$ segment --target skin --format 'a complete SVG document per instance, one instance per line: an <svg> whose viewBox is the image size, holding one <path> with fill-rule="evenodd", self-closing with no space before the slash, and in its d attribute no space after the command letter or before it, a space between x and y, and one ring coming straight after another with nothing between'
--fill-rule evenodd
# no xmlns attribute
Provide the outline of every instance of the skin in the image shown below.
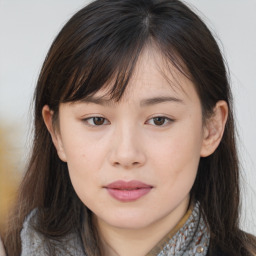
<svg viewBox="0 0 256 256"><path fill-rule="evenodd" d="M160 54L156 51L145 49L139 60L134 74L127 89L122 98L118 103L110 101L106 95L108 87L97 92L90 101L60 104L59 113L59 126L57 130L52 125L52 112L47 105L43 109L43 116L61 160L67 162L71 180L77 194L82 201L94 214L98 229L103 242L106 255L137 256L145 255L156 243L176 225L186 212L189 204L189 194L195 179L200 158L212 154L220 142L226 122L228 110L226 102L220 100L216 105L213 116L203 125L202 111L200 101L192 82L172 67L167 68ZM115 180L138 180L152 186L150 192L137 200L130 202L121 202L113 198L104 187ZM95 116L100 118L95 126ZM161 119L152 119L159 116Z"/></svg>

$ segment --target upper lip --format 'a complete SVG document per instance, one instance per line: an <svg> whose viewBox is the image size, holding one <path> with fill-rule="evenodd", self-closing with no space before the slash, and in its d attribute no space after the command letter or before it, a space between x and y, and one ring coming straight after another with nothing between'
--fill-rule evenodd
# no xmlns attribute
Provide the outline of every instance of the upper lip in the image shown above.
<svg viewBox="0 0 256 256"><path fill-rule="evenodd" d="M129 190L145 188L152 188L153 186L142 182L140 181L135 180L127 181L118 180L118 181L113 182L104 187L106 188L113 189L125 190Z"/></svg>

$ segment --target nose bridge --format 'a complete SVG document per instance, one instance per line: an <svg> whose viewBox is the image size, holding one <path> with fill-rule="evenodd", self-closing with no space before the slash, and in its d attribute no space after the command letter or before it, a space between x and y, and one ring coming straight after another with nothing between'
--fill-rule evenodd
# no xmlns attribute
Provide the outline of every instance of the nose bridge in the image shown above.
<svg viewBox="0 0 256 256"><path fill-rule="evenodd" d="M111 161L113 165L117 166L122 166L128 168L135 166L139 166L145 163L145 159L145 155L144 155L142 142L139 133L139 129L135 125L131 123L124 122L118 125L115 129L113 135L113 139L111 157Z"/></svg>

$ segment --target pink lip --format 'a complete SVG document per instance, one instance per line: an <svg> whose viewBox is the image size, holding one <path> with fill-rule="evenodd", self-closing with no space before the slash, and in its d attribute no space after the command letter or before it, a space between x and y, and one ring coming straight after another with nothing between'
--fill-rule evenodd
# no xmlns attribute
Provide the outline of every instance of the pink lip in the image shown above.
<svg viewBox="0 0 256 256"><path fill-rule="evenodd" d="M134 180L128 182L120 180L118 180L106 186L105 187L111 196L116 199L123 202L127 202L134 201L149 193L153 186Z"/></svg>

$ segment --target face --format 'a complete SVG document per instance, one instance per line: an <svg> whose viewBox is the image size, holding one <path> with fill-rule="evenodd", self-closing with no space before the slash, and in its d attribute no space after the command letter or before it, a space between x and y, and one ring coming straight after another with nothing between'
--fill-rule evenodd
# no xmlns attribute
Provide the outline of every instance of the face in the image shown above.
<svg viewBox="0 0 256 256"><path fill-rule="evenodd" d="M199 98L191 81L170 66L172 72L166 70L164 62L156 52L145 51L140 58L134 75L120 102L116 103L109 100L105 93L107 89L103 89L83 102L61 104L59 111L59 127L55 142L60 158L67 163L70 176L74 189L81 200L95 215L98 220L111 226L130 229L143 228L165 220L169 220L182 217L188 205L190 191L196 176L199 160L203 150L205 133L202 123L202 112Z"/></svg>

